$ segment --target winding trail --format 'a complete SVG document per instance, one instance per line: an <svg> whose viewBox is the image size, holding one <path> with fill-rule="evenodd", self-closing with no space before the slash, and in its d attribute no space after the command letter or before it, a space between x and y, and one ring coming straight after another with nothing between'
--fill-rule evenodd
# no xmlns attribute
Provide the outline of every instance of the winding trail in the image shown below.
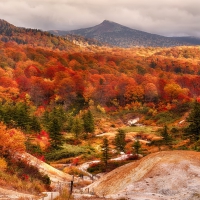
<svg viewBox="0 0 200 200"><path fill-rule="evenodd" d="M87 177L88 175L91 179L93 176L93 175L87 171L87 170L91 164L97 163L101 162L98 160L94 160L96 161L92 161L84 163L78 166L77 168L86 174L87 174Z"/></svg>

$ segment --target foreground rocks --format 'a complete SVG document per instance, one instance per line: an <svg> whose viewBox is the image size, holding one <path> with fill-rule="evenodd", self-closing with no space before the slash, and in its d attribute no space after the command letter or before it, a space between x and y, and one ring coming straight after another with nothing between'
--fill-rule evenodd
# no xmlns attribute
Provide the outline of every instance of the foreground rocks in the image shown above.
<svg viewBox="0 0 200 200"><path fill-rule="evenodd" d="M107 197L115 199L122 198L136 199L169 200L177 200L200 199L200 152L184 151L167 151L165 152L160 152L151 154L136 162L130 163L114 170L103 177L89 186L85 190L89 189L89 190L94 192L97 195L101 197Z"/></svg>

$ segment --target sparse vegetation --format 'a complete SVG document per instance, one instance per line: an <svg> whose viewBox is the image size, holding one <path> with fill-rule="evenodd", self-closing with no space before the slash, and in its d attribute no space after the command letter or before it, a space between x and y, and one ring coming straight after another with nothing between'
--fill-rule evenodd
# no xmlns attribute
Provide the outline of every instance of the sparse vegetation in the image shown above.
<svg viewBox="0 0 200 200"><path fill-rule="evenodd" d="M18 171L13 171L12 173L8 172L6 172L0 171L0 187L6 188L9 186L20 192L30 193L33 194L37 195L44 191L46 191L47 188L45 184L41 181L37 179L28 179L29 175L25 176L23 176L19 177L16 173Z"/></svg>
<svg viewBox="0 0 200 200"><path fill-rule="evenodd" d="M74 195L71 195L68 188L64 188L66 189L63 189L60 195L58 196L60 197L56 197L55 200L67 200L74 199L73 196Z"/></svg>
<svg viewBox="0 0 200 200"><path fill-rule="evenodd" d="M124 161L108 161L106 168L105 165L103 162L98 163L94 163L90 165L90 167L86 170L89 172L95 175L96 174L98 174L104 172L109 172L117 168L130 162L131 161L126 160ZM137 160L138 158L139 157L134 157L133 161L134 160Z"/></svg>

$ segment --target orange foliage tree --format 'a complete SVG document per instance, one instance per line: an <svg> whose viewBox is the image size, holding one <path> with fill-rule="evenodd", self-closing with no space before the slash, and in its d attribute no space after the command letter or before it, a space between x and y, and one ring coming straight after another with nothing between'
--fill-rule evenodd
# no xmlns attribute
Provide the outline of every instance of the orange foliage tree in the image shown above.
<svg viewBox="0 0 200 200"><path fill-rule="evenodd" d="M21 153L25 151L25 137L23 133L19 130L15 129L7 129L7 128L4 124L0 123L0 153L1 155L5 155L7 154L12 155L16 153Z"/></svg>

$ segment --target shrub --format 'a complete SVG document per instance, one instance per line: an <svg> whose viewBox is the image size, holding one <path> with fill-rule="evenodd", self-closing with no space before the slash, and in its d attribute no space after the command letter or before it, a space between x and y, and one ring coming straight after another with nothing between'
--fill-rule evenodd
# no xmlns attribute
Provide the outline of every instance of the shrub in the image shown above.
<svg viewBox="0 0 200 200"><path fill-rule="evenodd" d="M176 149L179 150L188 150L188 147L185 145L181 145L183 146L180 146Z"/></svg>
<svg viewBox="0 0 200 200"><path fill-rule="evenodd" d="M130 162L131 161L111 161L107 163L107 166L105 166L105 164L101 162L97 163L92 163L87 170L89 173L96 174L104 172L108 172L114 170L114 169Z"/></svg>
<svg viewBox="0 0 200 200"><path fill-rule="evenodd" d="M42 182L46 185L50 185L51 183L51 181L48 175L44 174L46 175L41 174L41 178Z"/></svg>
<svg viewBox="0 0 200 200"><path fill-rule="evenodd" d="M17 174L18 178L20 178L22 180L28 181L36 179L40 181L44 184L48 186L50 186L51 182L49 177L48 176L48 175L41 173L38 169L38 168L25 162L26 161L19 160L21 161L13 162L9 163L10 166L9 167L13 172Z"/></svg>
<svg viewBox="0 0 200 200"><path fill-rule="evenodd" d="M78 168L74 166L69 166L71 167L65 167L63 171L66 173L70 174L71 175L76 175L80 176L87 175L82 171L78 169Z"/></svg>
<svg viewBox="0 0 200 200"><path fill-rule="evenodd" d="M87 170L89 173L93 173L96 174L100 173L104 171L104 167L103 163L92 163Z"/></svg>

